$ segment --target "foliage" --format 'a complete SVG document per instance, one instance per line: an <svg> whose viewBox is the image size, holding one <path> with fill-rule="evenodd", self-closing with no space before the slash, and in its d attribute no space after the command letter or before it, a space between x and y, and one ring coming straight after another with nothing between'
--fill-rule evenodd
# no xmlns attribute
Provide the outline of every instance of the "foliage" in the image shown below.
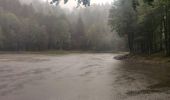
<svg viewBox="0 0 170 100"><path fill-rule="evenodd" d="M124 33L123 34L127 33L129 41L129 48L131 53L139 53L150 54L162 51L165 51L166 56L170 56L170 31L169 27L170 23L170 16L169 18L170 11L169 13L170 7L170 1L168 0L129 0L123 1L125 0L120 0L115 3L110 11L110 18L109 23L113 30L118 30L116 31L120 34ZM128 14L131 17L127 17Z"/></svg>
<svg viewBox="0 0 170 100"><path fill-rule="evenodd" d="M107 24L108 10L111 6L109 4L105 5L99 5L91 6L85 9L82 8L76 9L71 12L66 11L60 8L60 6L52 6L46 2L33 1L33 3L29 4L22 4L17 0L0 0L0 50L4 50L4 51L8 50L23 51L27 50L31 51L50 50L113 50L118 47L118 49L124 49L125 45L122 38L118 37L115 32L110 32L110 28ZM118 44L121 45L122 46L118 46Z"/></svg>

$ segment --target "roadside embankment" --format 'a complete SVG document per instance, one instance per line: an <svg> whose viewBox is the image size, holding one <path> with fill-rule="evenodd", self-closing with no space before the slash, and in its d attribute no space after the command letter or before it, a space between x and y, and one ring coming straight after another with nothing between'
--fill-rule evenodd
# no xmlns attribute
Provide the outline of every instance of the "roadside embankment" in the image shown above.
<svg viewBox="0 0 170 100"><path fill-rule="evenodd" d="M161 56L156 54L154 55L149 56L145 55L141 55L129 54L125 54L123 55L119 55L115 57L114 58L114 59L119 60L121 60L131 62L133 62L136 63L134 62L141 63L156 64L170 64L170 57Z"/></svg>

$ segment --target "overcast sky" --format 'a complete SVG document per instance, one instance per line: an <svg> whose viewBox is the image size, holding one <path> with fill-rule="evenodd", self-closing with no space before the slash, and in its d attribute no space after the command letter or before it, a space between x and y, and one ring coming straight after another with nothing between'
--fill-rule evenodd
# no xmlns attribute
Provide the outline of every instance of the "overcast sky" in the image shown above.
<svg viewBox="0 0 170 100"><path fill-rule="evenodd" d="M77 4L78 3L74 1L76 0L69 0L68 4L64 5L62 3L62 6L66 8L70 8L70 9L74 7L76 7ZM91 4L99 4L106 3L110 3L114 0L91 0Z"/></svg>
<svg viewBox="0 0 170 100"><path fill-rule="evenodd" d="M76 1L78 0L74 1L76 0L69 0L67 4L65 5L64 6L63 2L60 4L62 7L71 9L77 6L77 2ZM114 0L91 0L91 4L93 4L91 5L96 4L109 3L110 3ZM46 1L46 0L42 0L42 1ZM50 0L48 0L48 1L52 1ZM62 0L62 1L63 1L64 0Z"/></svg>

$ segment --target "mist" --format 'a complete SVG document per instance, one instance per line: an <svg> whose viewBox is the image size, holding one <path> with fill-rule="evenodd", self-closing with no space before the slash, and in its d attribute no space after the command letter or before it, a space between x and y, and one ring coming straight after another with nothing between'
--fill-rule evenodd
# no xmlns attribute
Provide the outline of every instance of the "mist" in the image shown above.
<svg viewBox="0 0 170 100"><path fill-rule="evenodd" d="M111 28L108 24L109 12L110 7L111 9L111 4L108 3L104 4L96 4L89 7L84 7L74 8L71 10L68 8L63 8L62 5L52 5L48 2L40 0L19 0L21 1L15 0L6 0L6 2L1 0L1 21L5 21L11 24L13 28L8 28L9 26L5 24L1 26L1 33L2 37L4 37L1 43L2 45L0 46L1 50L15 50L19 51L32 50L86 50L103 51L126 50L126 45L125 40L127 39L119 37L115 31L111 32ZM15 23L11 23L11 19L13 22Z"/></svg>
<svg viewBox="0 0 170 100"><path fill-rule="evenodd" d="M170 96L170 13L170 4L169 0L0 0L0 100L169 100Z"/></svg>

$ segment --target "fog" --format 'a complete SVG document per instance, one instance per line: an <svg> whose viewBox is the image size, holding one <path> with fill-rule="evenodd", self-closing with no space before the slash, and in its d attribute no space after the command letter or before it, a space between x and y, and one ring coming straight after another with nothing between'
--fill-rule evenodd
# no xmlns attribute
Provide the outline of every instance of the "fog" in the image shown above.
<svg viewBox="0 0 170 100"><path fill-rule="evenodd" d="M82 6L77 8L75 7L77 6L76 1L72 1L68 2L67 6L63 6L62 2L58 5L53 5L49 3L51 1L33 0L20 0L20 2L17 0L6 0L6 2L1 0L1 10L0 8L2 18L1 20L5 21L5 23L9 23L13 26L10 29L8 24L2 24L1 31L2 38L4 37L1 43L2 44L0 48L3 50L13 50L17 51L34 50L83 50L106 51L126 50L126 42L125 44L126 39L119 36L115 31L111 31L111 27L108 25L109 11L110 7L111 9L111 4L107 1L93 1L91 6L87 7ZM73 8L68 7L69 5L74 6ZM28 27L31 25L33 27Z"/></svg>
<svg viewBox="0 0 170 100"><path fill-rule="evenodd" d="M116 100L169 100L170 96L170 44L170 11L170 2L167 0L78 0L61 0L62 2L55 0L0 0L0 100Z"/></svg>
<svg viewBox="0 0 170 100"><path fill-rule="evenodd" d="M68 1L67 5L66 3L65 5L63 1L61 1L60 6L64 8L66 8L70 10L72 10L77 7L77 1L73 0L69 0L71 1ZM100 4L106 4L106 3L110 4L114 1L110 0L91 0L91 5ZM35 1L36 0L19 0L23 3L31 3ZM44 2L50 2L53 0L39 0L37 1Z"/></svg>

